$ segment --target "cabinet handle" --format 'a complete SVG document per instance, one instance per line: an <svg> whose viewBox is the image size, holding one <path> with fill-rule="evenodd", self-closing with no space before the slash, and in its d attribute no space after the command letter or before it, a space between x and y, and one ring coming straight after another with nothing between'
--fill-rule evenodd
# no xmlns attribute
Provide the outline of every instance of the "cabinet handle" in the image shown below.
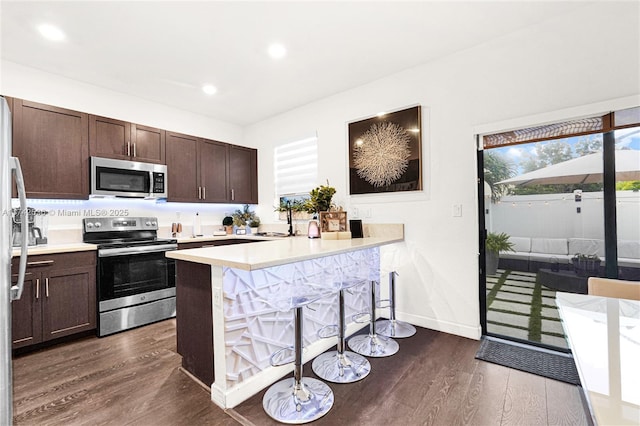
<svg viewBox="0 0 640 426"><path fill-rule="evenodd" d="M36 279L36 299L39 299L39 291L40 283L40 279Z"/></svg>
<svg viewBox="0 0 640 426"><path fill-rule="evenodd" d="M43 266L50 265L54 264L54 260L45 260L47 261L41 261L29 262L28 261L27 266Z"/></svg>
<svg viewBox="0 0 640 426"><path fill-rule="evenodd" d="M48 299L49 297L49 278L45 278L45 294Z"/></svg>
<svg viewBox="0 0 640 426"><path fill-rule="evenodd" d="M235 200L235 196L234 189L231 189L231 199L232 201Z"/></svg>
<svg viewBox="0 0 640 426"><path fill-rule="evenodd" d="M202 189L203 193L203 198L201 199L206 200L206 187L203 187Z"/></svg>
<svg viewBox="0 0 640 426"><path fill-rule="evenodd" d="M198 199L202 199L202 187L199 186L198 189Z"/></svg>
<svg viewBox="0 0 640 426"><path fill-rule="evenodd" d="M137 157L136 150L136 143L133 143L133 157Z"/></svg>
<svg viewBox="0 0 640 426"><path fill-rule="evenodd" d="M125 155L130 156L131 150L130 143L131 142L127 141L127 154Z"/></svg>

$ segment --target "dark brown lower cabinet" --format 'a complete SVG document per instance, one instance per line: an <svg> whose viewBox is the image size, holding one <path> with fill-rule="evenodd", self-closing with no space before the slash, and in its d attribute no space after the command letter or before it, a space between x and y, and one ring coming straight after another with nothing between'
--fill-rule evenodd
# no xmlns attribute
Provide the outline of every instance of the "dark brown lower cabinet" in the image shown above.
<svg viewBox="0 0 640 426"><path fill-rule="evenodd" d="M193 375L208 387L214 383L213 346L212 300L211 279L211 269L209 265L199 264L177 260L176 265L177 278L176 287L176 319L177 351L182 357L182 367Z"/></svg>
<svg viewBox="0 0 640 426"><path fill-rule="evenodd" d="M34 256L29 256L24 289L21 299L12 302L12 336L14 349L20 348L95 329L96 325L96 255L94 251ZM12 282L17 281L18 259L14 258L12 262Z"/></svg>

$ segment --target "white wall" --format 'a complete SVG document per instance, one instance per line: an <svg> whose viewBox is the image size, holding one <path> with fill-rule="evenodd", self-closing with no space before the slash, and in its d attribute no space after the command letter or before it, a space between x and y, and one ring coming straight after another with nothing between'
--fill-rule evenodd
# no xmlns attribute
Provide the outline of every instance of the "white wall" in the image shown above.
<svg viewBox="0 0 640 426"><path fill-rule="evenodd" d="M383 251L383 270L398 269L398 316L423 326L474 338L479 338L478 236L475 133L480 128L494 131L505 130L503 122L518 120L524 125L537 124L543 115L545 120L568 119L575 110L585 114L603 112L610 108L640 104L639 33L638 5L633 3L600 3L581 9L569 16L554 16L544 23L459 53L322 100L248 127L244 139L247 144L259 145L260 206L270 206L274 203L272 158L274 146L317 131L319 139L319 184L328 178L337 191L335 200L349 211L371 212L364 222L405 223L406 240L403 245ZM419 194L364 196L348 196L347 122L417 103L423 106L423 151L425 192ZM462 204L462 217L452 217L452 204ZM415 44L428 43L438 41L424 40Z"/></svg>
<svg viewBox="0 0 640 426"><path fill-rule="evenodd" d="M9 61L1 61L0 66L0 93L4 95L52 105L88 113L150 126L172 131L235 144L242 144L242 134L243 130L240 126L228 123L172 107L169 99L165 105L78 81L17 64Z"/></svg>

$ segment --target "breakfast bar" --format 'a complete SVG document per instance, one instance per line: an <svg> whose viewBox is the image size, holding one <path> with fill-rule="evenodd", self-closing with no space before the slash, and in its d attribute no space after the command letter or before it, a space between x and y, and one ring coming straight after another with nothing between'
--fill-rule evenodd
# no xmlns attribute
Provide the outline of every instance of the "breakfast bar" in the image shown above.
<svg viewBox="0 0 640 426"><path fill-rule="evenodd" d="M183 357L182 368L195 379L211 389L211 399L222 408L232 408L292 371L294 365L290 364L275 367L271 365L272 354L293 345L294 326L292 313L276 309L266 300L285 286L313 285L329 286L344 275L355 277L363 283L350 289L345 305L348 320L346 334L351 335L364 326L350 320L354 315L368 310L370 297L369 283L380 283L380 246L404 241L402 225L394 226L399 232L384 233L385 236L343 240L311 239L304 237L276 238L249 244L201 248L167 252L165 256L176 259L177 269L176 294L177 351ZM338 322L337 292L305 306L303 339L305 363L336 344L337 338L321 339L317 334L321 328Z"/></svg>

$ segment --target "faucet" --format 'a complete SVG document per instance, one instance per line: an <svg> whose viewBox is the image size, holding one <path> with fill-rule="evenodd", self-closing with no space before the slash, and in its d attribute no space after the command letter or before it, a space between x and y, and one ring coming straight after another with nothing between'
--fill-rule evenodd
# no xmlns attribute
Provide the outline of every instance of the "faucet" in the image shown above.
<svg viewBox="0 0 640 426"><path fill-rule="evenodd" d="M289 226L288 232L288 236L292 236L294 235L293 231L292 216L292 210L291 203L288 199L287 204L287 222Z"/></svg>

